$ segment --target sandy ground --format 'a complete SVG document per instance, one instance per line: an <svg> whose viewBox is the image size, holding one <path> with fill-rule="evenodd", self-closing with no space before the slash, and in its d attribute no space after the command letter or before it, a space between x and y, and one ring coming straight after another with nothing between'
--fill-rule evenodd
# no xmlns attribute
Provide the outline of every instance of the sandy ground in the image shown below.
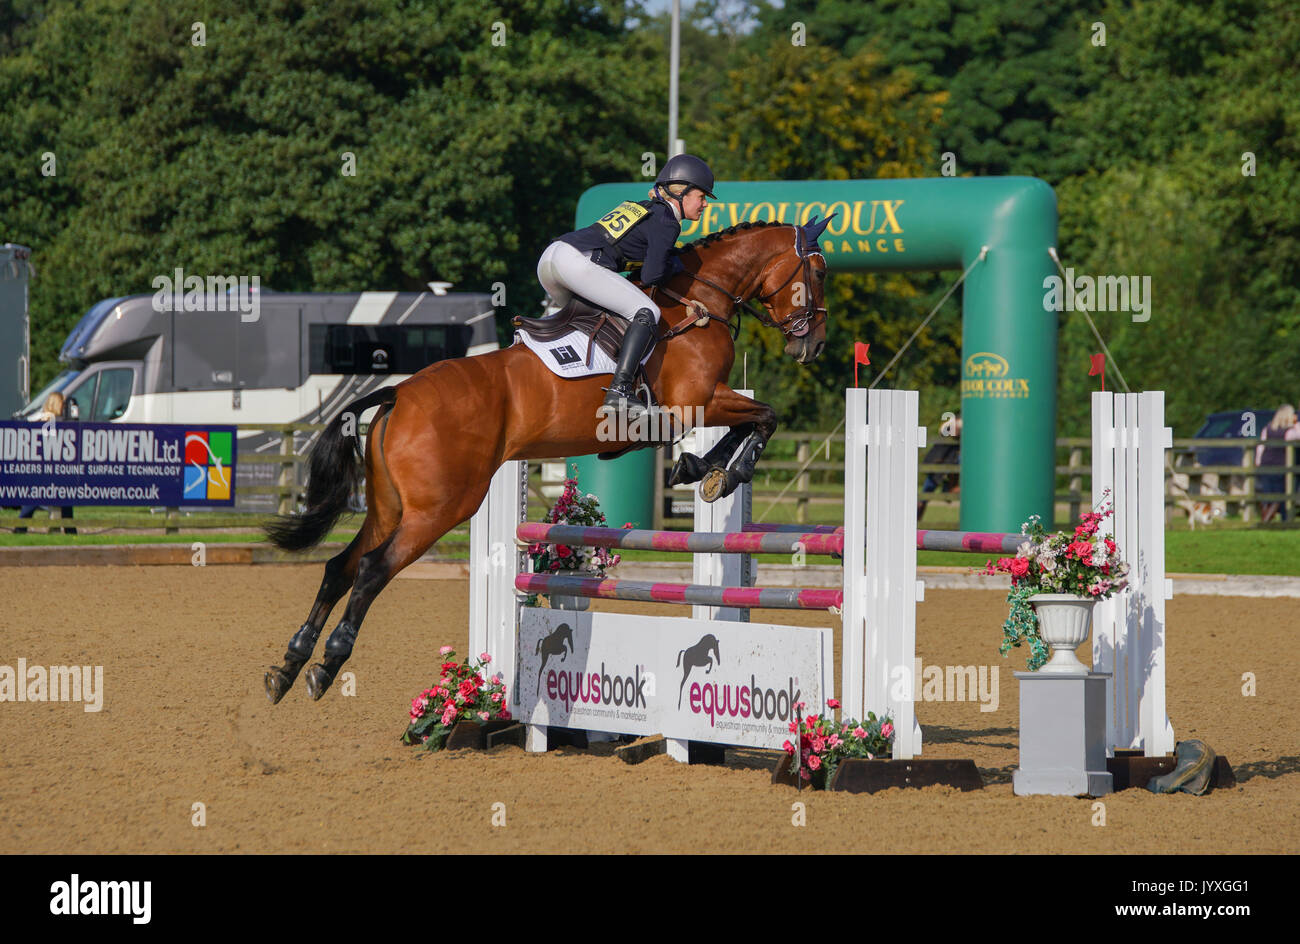
<svg viewBox="0 0 1300 944"><path fill-rule="evenodd" d="M519 749L431 754L399 744L410 697L431 683L439 645L467 646L467 584L460 580L399 579L374 604L348 668L358 677L354 698L334 690L314 704L300 682L278 707L267 703L261 677L301 622L319 583L317 566L0 568L10 599L0 638L0 665L103 665L104 707L96 714L75 703L0 703L0 853L419 852L875 852L1288 853L1300 848L1300 724L1295 600L1195 596L1169 602L1169 710L1177 736L1202 738L1232 762L1240 785L1199 798L1128 790L1102 800L1013 796L1009 779L1017 761L1018 690L1011 672L1023 667L1023 656L998 657L1003 595L986 591L931 591L918 611L918 648L924 663L997 666L998 710L982 713L977 702L925 702L918 707L929 757L973 757L985 778L985 790L965 794L939 787L862 796L803 792L771 785L768 756L734 751L726 767L685 766L660 756L632 767L609 755L609 746L531 756ZM763 612L755 620L814 624L830 616ZM673 607L599 604L628 611L673 614ZM806 803L806 826L792 826L794 803ZM1257 695L1244 697L1242 676L1255 674ZM192 825L195 803L205 804L206 826ZM494 804L504 804L505 826L493 826Z"/></svg>

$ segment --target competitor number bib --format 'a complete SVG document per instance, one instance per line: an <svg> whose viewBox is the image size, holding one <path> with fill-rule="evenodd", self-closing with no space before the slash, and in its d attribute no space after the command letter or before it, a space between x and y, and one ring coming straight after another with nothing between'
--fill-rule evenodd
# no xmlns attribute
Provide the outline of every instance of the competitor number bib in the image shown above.
<svg viewBox="0 0 1300 944"><path fill-rule="evenodd" d="M625 201L595 222L604 231L603 235L607 243L612 245L624 236L639 222L647 215L649 211L636 202Z"/></svg>

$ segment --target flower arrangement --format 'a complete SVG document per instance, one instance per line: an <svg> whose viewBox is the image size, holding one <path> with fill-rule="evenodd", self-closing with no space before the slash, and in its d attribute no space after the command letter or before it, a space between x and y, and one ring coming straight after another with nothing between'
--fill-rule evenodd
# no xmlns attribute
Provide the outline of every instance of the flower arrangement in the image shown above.
<svg viewBox="0 0 1300 944"><path fill-rule="evenodd" d="M1006 573L1012 577L1012 589L1007 598L1010 612L1004 626L1000 652L1005 657L1011 649L1026 644L1030 650L1026 666L1033 672L1047 661L1048 650L1039 633L1038 619L1028 599L1037 594L1069 594L1097 599L1106 599L1127 586L1128 565L1121 559L1118 547L1111 538L1099 535L1100 522L1113 514L1113 507L1107 503L1100 512L1092 511L1082 514L1072 534L1066 532L1046 533L1038 516L1031 517L1021 529L1028 539L1018 548L1016 556L988 562L983 572L987 574Z"/></svg>
<svg viewBox="0 0 1300 944"><path fill-rule="evenodd" d="M482 724L495 719L510 719L511 715L506 706L506 687L500 674L489 678L484 670L491 660L490 654L482 653L476 663L448 661L441 664L441 676L433 688L424 690L411 701L409 725L401 740L406 745L422 744L427 750L438 750L443 747L452 728L459 721L470 721ZM440 656L455 658L453 647L445 646L440 649Z"/></svg>
<svg viewBox="0 0 1300 944"><path fill-rule="evenodd" d="M851 758L873 759L891 757L895 729L889 716L879 719L870 711L865 724L851 719L838 723L831 717L813 714L790 724L790 732L799 736L799 778L806 782L816 779L821 783L829 783L837 766L844 760ZM783 746L792 759L796 748L788 739ZM839 709L840 701L830 698L827 703L831 709Z"/></svg>
<svg viewBox="0 0 1300 944"><path fill-rule="evenodd" d="M573 571L588 575L604 577L606 568L619 564L621 556L610 549L534 543L527 548L535 573L555 573L563 571ZM605 516L599 509L599 500L592 494L581 494L578 489L576 465L573 477L565 479L563 492L546 516L545 523L588 527L608 527ZM536 605L536 595L524 602L530 606ZM623 526L631 529L631 522Z"/></svg>

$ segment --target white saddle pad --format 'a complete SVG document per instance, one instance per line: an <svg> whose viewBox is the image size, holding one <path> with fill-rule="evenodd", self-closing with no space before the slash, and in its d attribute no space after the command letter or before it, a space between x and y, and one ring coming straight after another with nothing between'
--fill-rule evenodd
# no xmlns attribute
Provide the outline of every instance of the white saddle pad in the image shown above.
<svg viewBox="0 0 1300 944"><path fill-rule="evenodd" d="M592 353L591 366L587 366L589 340L584 333L576 330L553 340L542 342L521 331L515 333L515 343L523 342L555 374L563 378L574 379L604 374L612 375L616 365L614 361L597 345ZM647 354L642 363L646 362L651 355Z"/></svg>

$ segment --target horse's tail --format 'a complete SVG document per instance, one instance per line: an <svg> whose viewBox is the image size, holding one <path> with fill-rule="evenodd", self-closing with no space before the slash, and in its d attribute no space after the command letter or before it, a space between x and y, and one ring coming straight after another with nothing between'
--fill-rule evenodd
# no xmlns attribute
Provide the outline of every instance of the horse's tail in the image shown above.
<svg viewBox="0 0 1300 944"><path fill-rule="evenodd" d="M306 509L302 514L274 516L262 529L272 544L286 551L300 551L314 546L322 541L345 511L351 496L361 483L362 469L355 431L365 410L378 405L390 405L396 400L396 388L385 387L349 403L325 428L311 450L307 487ZM346 421L352 424L353 433L345 436L343 428Z"/></svg>

